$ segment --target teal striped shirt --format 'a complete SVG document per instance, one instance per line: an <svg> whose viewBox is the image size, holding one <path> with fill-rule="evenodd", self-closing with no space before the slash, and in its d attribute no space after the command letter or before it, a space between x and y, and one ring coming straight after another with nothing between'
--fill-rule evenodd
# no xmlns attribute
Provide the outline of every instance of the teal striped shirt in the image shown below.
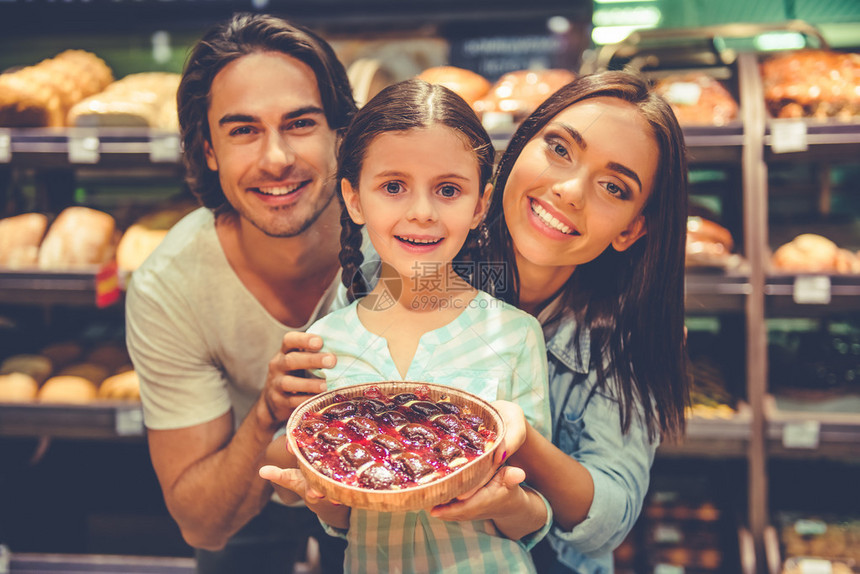
<svg viewBox="0 0 860 574"><path fill-rule="evenodd" d="M337 366L314 373L326 377L329 390L355 384L391 380L425 381L453 386L475 394L487 401L503 399L518 403L533 428L550 438L551 418L548 399L546 350L541 327L535 318L481 291L450 324L423 334L405 378L401 377L389 353L386 339L369 332L357 317L357 302L327 315L309 328L308 332L319 334L324 340L323 350L337 355ZM541 530L519 541L506 539L490 520L459 522L444 521L432 517L425 511L389 513L352 509L349 529L345 534L348 544L345 561L345 573L412 573L535 572L528 550L545 535L551 524L551 512L546 500L548 520ZM343 535L329 528L330 533Z"/></svg>

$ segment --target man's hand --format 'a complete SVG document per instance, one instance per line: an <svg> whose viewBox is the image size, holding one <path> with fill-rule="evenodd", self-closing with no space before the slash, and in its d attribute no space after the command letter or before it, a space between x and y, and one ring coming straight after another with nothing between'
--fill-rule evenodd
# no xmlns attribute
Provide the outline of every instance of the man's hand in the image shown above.
<svg viewBox="0 0 860 574"><path fill-rule="evenodd" d="M285 422L293 411L297 407L310 397L326 389L325 380L309 376L308 369L332 368L336 363L336 356L330 353L319 353L323 343L319 336L301 332L292 331L284 334L281 349L269 362L266 383L256 406L261 420L271 420L271 428L276 428Z"/></svg>
<svg viewBox="0 0 860 574"><path fill-rule="evenodd" d="M281 497L289 500L282 493L282 489L290 490L303 498L308 508L318 515L321 520L334 527L345 530L349 528L349 522L350 508L327 498L322 494L308 485L300 470L296 468L281 468L271 465L266 465L259 469L260 477L271 482Z"/></svg>

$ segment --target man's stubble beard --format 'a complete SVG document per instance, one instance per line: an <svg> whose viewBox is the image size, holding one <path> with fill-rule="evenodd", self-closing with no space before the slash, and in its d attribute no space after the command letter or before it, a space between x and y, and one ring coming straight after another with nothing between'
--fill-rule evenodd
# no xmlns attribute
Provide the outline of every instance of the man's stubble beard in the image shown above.
<svg viewBox="0 0 860 574"><path fill-rule="evenodd" d="M244 216L243 217L255 227L268 237L277 238L290 238L299 236L305 232L316 223L323 213L327 210L337 193L336 186L332 184L331 189L325 202L320 205L310 216L300 223L298 228L292 228L285 230L278 231L265 228L254 219ZM293 209L298 206L285 206L287 207L278 208L277 211L287 211Z"/></svg>

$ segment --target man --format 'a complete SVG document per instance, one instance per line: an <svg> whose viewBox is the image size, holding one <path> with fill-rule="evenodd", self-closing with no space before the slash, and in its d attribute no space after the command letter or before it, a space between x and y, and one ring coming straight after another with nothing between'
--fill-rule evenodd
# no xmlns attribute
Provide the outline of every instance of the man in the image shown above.
<svg viewBox="0 0 860 574"><path fill-rule="evenodd" d="M346 126L355 108L345 70L330 47L316 35L272 16L243 14L213 29L192 49L177 96L188 184L203 206L176 225L153 255L133 275L126 302L128 348L139 376L151 458L169 510L190 546L196 547L199 573L290 572L310 533L320 541L323 567L342 568L342 542L324 535L315 516L305 508L270 503L272 487L257 475L264 451L296 405L325 387L320 381L291 377L288 350L319 349L320 341L309 344L304 329L335 305L339 273L340 209L335 187L337 132Z"/></svg>

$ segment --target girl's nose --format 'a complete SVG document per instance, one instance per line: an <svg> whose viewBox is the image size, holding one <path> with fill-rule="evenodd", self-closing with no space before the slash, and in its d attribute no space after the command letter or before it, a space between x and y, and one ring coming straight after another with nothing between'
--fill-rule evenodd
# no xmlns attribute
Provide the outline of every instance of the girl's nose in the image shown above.
<svg viewBox="0 0 860 574"><path fill-rule="evenodd" d="M412 220L423 221L434 221L437 215L435 205L428 193L419 192L413 194L409 206L407 213L407 217Z"/></svg>

